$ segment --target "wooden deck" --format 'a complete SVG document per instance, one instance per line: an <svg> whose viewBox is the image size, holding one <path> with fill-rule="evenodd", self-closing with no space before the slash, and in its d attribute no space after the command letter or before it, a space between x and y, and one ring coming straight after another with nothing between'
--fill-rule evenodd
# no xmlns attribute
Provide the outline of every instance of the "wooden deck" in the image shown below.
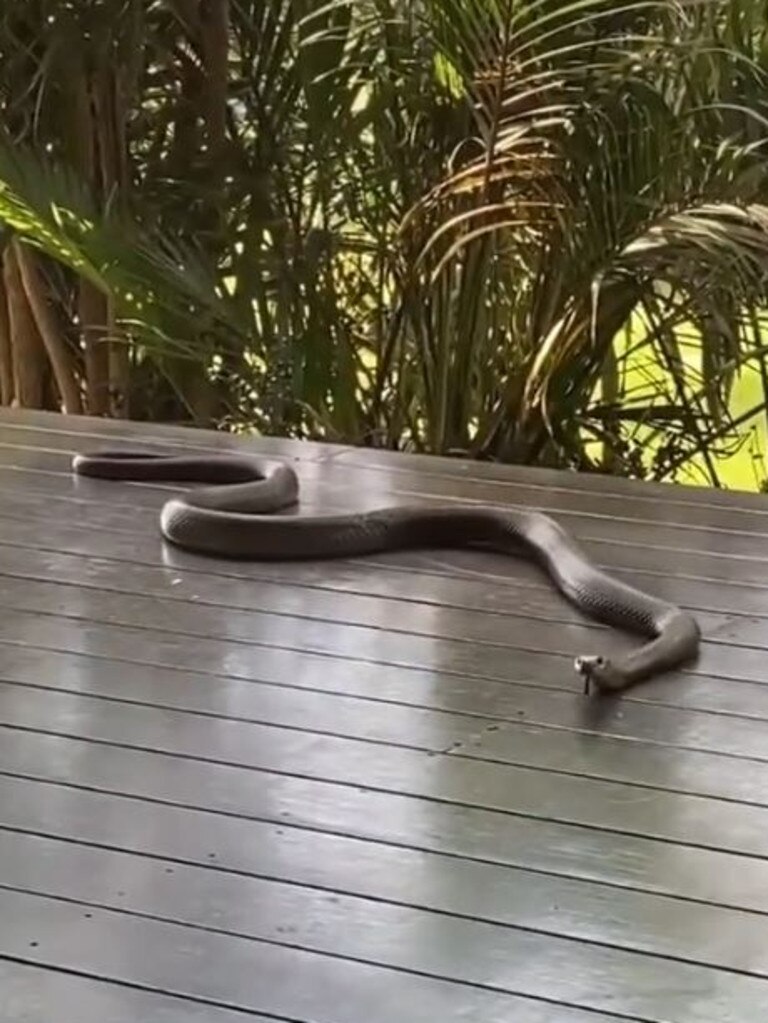
<svg viewBox="0 0 768 1023"><path fill-rule="evenodd" d="M706 637L699 664L615 700L585 699L571 667L574 654L633 641L582 621L529 564L469 552L415 553L320 564L244 565L194 557L163 547L156 528L162 488L73 479L68 472L72 452L136 438L165 448L233 446L219 435L5 411L0 416L0 1015L1 1023L562 1023L763 1023L768 1006L768 497L695 491L616 480L272 441L254 447L296 461L307 507L367 507L415 498L522 504L549 510L620 576L696 610Z"/></svg>

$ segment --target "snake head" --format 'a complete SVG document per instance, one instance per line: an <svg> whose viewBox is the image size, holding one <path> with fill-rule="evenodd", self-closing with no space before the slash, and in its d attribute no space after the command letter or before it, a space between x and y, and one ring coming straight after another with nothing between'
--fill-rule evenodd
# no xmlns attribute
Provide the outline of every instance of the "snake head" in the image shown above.
<svg viewBox="0 0 768 1023"><path fill-rule="evenodd" d="M584 679L584 693L589 695L591 684L594 683L600 691L613 691L624 688L626 684L626 680L621 672L609 659L599 655L592 656L580 656L576 658L574 663L575 669Z"/></svg>

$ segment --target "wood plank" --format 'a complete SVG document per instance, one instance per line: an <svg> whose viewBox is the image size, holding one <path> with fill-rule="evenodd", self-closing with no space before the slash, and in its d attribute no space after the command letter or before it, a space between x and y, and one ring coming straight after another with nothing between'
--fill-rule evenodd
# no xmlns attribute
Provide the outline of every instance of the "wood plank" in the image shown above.
<svg viewBox="0 0 768 1023"><path fill-rule="evenodd" d="M6 473L12 473L18 481L39 491L49 489L53 496L87 497L97 501L105 495L105 486L116 495L122 495L124 501L129 501L136 494L153 493L160 497L179 490L179 486L164 482L132 481L108 481L75 475L71 469L71 462L74 451L15 446L0 442L0 464ZM309 492L314 480L323 481L328 474L321 472L321 462L310 460L301 463L300 473L307 499L311 496ZM277 461L293 463L294 459L287 456ZM343 480L343 474L336 473L337 481ZM121 449L120 445L115 445L116 451ZM107 497L107 503L115 499Z"/></svg>
<svg viewBox="0 0 768 1023"><path fill-rule="evenodd" d="M207 572L202 579L197 572L172 574L152 562L150 546L136 540L136 559L144 555L146 562L87 557L0 544L0 576L7 590L22 581L80 588L140 597L157 597L168 601L169 610L175 611L179 603L213 608L218 615L224 607L242 612L298 617L333 623L481 643L516 646L516 627L529 643L552 623L565 624L576 643L603 643L613 631L584 617L555 592L524 587L509 594L509 587L498 587L509 606L503 606L489 586L475 583L479 599L473 608L439 603L441 585L429 576L418 576L406 594L392 586L392 594L372 595L354 591L349 585L344 593L329 585L307 585L302 581L322 577L322 567L290 569L256 567L257 588L251 578L233 573L219 576ZM697 619L703 631L705 644L768 649L768 632L762 617L697 611ZM437 621L433 609L437 604L442 609ZM331 585L336 577L333 566L329 571ZM286 585L295 576L303 582Z"/></svg>
<svg viewBox="0 0 768 1023"><path fill-rule="evenodd" d="M454 619L498 624L498 614L581 622L600 629L565 600L543 574L525 562L516 563L525 578L500 581L471 579L449 580L424 572L413 572L404 587L402 576L388 572L382 581L382 570L352 561L305 562L291 563L227 562L181 554L177 566L193 573L197 591L204 582L208 602L231 601L231 607L262 610L267 590L271 591L270 607L279 588L283 605L301 599L302 608L311 600L322 601L320 614L325 618L358 623L380 622L384 615L397 621L397 608L421 603L462 610ZM98 580L87 579L89 585L109 585L113 578L126 572L135 580L134 587L157 587L155 580L167 579L168 571L161 568L161 542L143 509L121 511L126 525L116 538L106 536L105 515L77 506L43 526L37 516L32 529L33 504L13 518L4 521L0 567L5 575L17 574L20 566L29 561L30 577L39 578L36 562L50 566L53 554L81 554L100 569ZM727 613L697 609L703 629L713 633L734 618L730 607ZM72 559L59 558L58 581L71 582ZM322 594L295 594L294 587L311 585ZM338 578L345 580L348 597L339 596ZM361 619L357 607L369 609L366 617ZM178 600L184 591L178 590L168 595ZM386 604L372 598L379 596L390 598ZM723 587L712 587L722 600ZM99 552L112 551L110 558ZM133 529L126 528L131 517Z"/></svg>
<svg viewBox="0 0 768 1023"><path fill-rule="evenodd" d="M768 566L756 555L704 552L693 549L683 549L677 543L659 544L653 549L639 541L616 541L586 532L582 534L577 529L577 533L587 549L598 561L613 570L628 570L646 574L667 576L670 551L674 555L679 574L734 583L761 583L765 577ZM464 567L467 554L448 552L437 559L432 555L415 555L401 559L405 563L415 563L417 567L425 564ZM479 566L474 570L487 577L491 566L500 566L493 571L517 571L516 559L486 559L468 563ZM372 497L370 489L357 487L358 491L367 495L368 505L379 504L381 499ZM317 507L320 497L313 497L310 492L307 508ZM748 535L743 538L743 552L754 545ZM330 493L340 501L338 487ZM733 538L723 532L729 543ZM326 498L325 506L332 506Z"/></svg>
<svg viewBox="0 0 768 1023"><path fill-rule="evenodd" d="M162 994L111 983L89 976L78 976L14 961L0 959L0 1016L4 1023L70 1023L137 1023L143 1021L154 1023L267 1023L277 1018L238 1012Z"/></svg>
<svg viewBox="0 0 768 1023"><path fill-rule="evenodd" d="M239 437L229 433L197 428L190 425L183 426L97 417L66 415L45 411L26 409L21 410L4 407L0 409L0 428L32 446L44 448L48 445L62 447L65 443L75 444L79 450L83 443L93 446L134 446L137 442L145 446L159 445L210 450L227 450L250 442L271 456L278 457L282 454L307 460L330 457L345 450L343 445L270 436Z"/></svg>
<svg viewBox="0 0 768 1023"><path fill-rule="evenodd" d="M189 573L214 588L219 578L227 580L228 593L234 580L270 582L283 586L307 586L332 591L384 597L473 610L538 616L553 620L585 621L583 617L553 591L551 584L526 562L514 562L503 577L497 571L507 563L485 556L477 556L475 572L459 564L460 553L451 553L453 566L441 558L419 556L421 571L415 568L404 582L401 564L408 556L286 564L222 562L163 547L155 529L154 511L107 506L95 509L78 504L57 516L54 533L29 524L38 503L32 502L15 519L3 516L2 567L11 566L14 546L20 548L19 558L36 554L74 553L109 563L156 568L159 561ZM755 584L730 586L668 576L652 578L651 587L662 596L705 616L710 612L712 627L735 616L768 617L768 590ZM618 571L636 585L649 585L641 571ZM113 518L119 518L119 528L112 532L108 527ZM754 631L759 643L764 631L759 627ZM122 533L131 533L130 542ZM448 574L454 566L455 577Z"/></svg>
<svg viewBox="0 0 768 1023"><path fill-rule="evenodd" d="M689 501L661 501L649 497L642 485L634 484L633 495L584 492L578 490L582 475L555 474L559 483L536 487L515 478L517 467L504 467L506 474L498 480L456 478L435 473L406 472L401 461L394 461L389 476L363 463L355 466L355 479L370 481L378 504L382 499L404 501L429 498L452 501L478 502L505 505L511 501L517 505L543 509L563 517L571 528L576 528L580 520L591 522L592 529L608 540L612 539L611 531L622 527L641 543L653 542L655 532L678 526L683 545L706 549L733 536L768 533L768 506L763 498L752 509L741 509L732 494L728 503L708 504L703 498L711 491L697 491L700 500L691 506ZM49 448L21 444L18 430L9 441L0 441L0 462L22 469L44 469L66 477L70 475L70 460L77 447L66 442L77 439L54 433L46 438ZM296 442L295 454L290 446L283 450L284 457L295 463L303 482L303 493L316 479L332 481L338 489L340 480L350 480L349 469L340 467L338 458L302 458L302 442ZM258 445L230 440L226 448L260 450ZM366 490L350 488L349 501L366 500ZM749 553L742 538L738 548L745 556ZM673 488L674 493L689 494L689 488ZM168 450L185 449L172 443ZM0 436L9 436L2 432L2 420L0 416Z"/></svg>
<svg viewBox="0 0 768 1023"><path fill-rule="evenodd" d="M464 637L481 636L503 623L509 615L577 623L603 631L604 627L584 617L558 594L547 589L518 584L493 590L474 581L451 585L438 577L414 573L405 589L401 576L364 567L355 570L331 561L326 572L317 563L300 564L297 570L255 562L254 571L241 574L237 564L230 575L224 565L221 573L197 572L195 567L172 573L152 558L151 546L142 538L136 538L136 560L98 557L91 554L53 551L34 546L26 523L17 523L23 527L29 547L12 544L6 530L0 543L0 574L5 577L113 590L118 585L123 593L151 594L172 601L192 602L207 606L227 606L247 611L299 612L308 617L374 627L386 622L397 628L409 623L412 631L427 631L422 616L430 621L432 635L438 627L461 628ZM708 616L712 628L725 622L726 615ZM434 607L442 608L439 622L435 622Z"/></svg>
<svg viewBox="0 0 768 1023"><path fill-rule="evenodd" d="M457 691L463 700L475 692L484 693L491 716L496 717L494 707L496 700L522 700L526 689L567 696L585 724L615 721L626 704L687 707L760 719L767 717L768 687L760 683L735 683L724 686L721 677L675 673L648 682L623 695L619 701L586 702L580 686L574 684L570 659L517 653L503 678L495 679L483 675L454 672L442 663L438 669L362 660L353 656L333 658L331 663L325 654L288 648L259 647L256 659L240 644L197 638L193 649L179 636L121 626L77 624L78 620L7 609L0 618L0 645L69 653L145 666L150 670L179 668L247 681L286 682L312 687L318 674L326 674L333 688L343 689L354 678L369 686L368 695L374 695L396 679L432 694L440 707L444 690ZM525 710L525 704L515 704L515 713Z"/></svg>
<svg viewBox="0 0 768 1023"><path fill-rule="evenodd" d="M557 670L560 682L580 685L572 664L575 654L591 651L597 644L608 653L627 649L634 645L627 635L605 631L598 634L580 624L558 625L558 641L553 652L550 627L541 622L510 619L506 643L491 644L406 633L395 630L315 620L292 615L242 611L179 602L173 605L172 613L161 619L157 600L133 594L119 594L52 583L0 578L0 606L79 622L108 625L113 624L169 636L194 636L202 642L224 640L232 645L292 649L371 662L380 662L431 669L435 661L436 643L440 641L440 668L454 672L497 678L510 677L511 650L529 651L529 660L538 662L537 654L548 650L559 655L559 662L549 658L550 670ZM710 644L704 648L699 671L712 673L731 666L729 651ZM761 660L756 651L739 651L739 677L760 679L759 668ZM526 658L516 658L520 668Z"/></svg>
<svg viewBox="0 0 768 1023"><path fill-rule="evenodd" d="M658 502L645 496L642 489L634 496L597 494L579 491L576 485L536 488L512 479L495 481L459 480L438 475L408 473L401 469L388 474L363 466L355 466L354 477L334 459L295 459L285 455L298 471L302 487L302 502L312 497L312 488L321 486L344 493L347 505L378 506L383 503L444 502L481 503L504 507L510 504L546 511L561 518L569 529L590 528L596 539L626 541L631 537L641 544L665 542L701 550L723 544L725 554L735 544L734 553L748 554L748 538L764 539L768 533L768 506L749 509L718 505ZM70 462L76 448L41 448L0 441L0 464L44 485L47 479L52 484L66 489L65 477L72 484ZM74 480L75 488L88 486L94 496L117 488L117 481ZM365 487L349 485L351 479L365 483ZM182 449L170 445L170 452Z"/></svg>
<svg viewBox="0 0 768 1023"><path fill-rule="evenodd" d="M217 853L252 835L250 826L259 822L271 828L282 844L289 827L308 833L335 836L485 865L530 870L543 874L765 914L768 907L766 859L581 825L488 810L301 778L264 774L222 765L179 760L173 757L50 735L6 730L0 749L0 774L56 788L50 805L57 806L43 822L45 831L55 834L63 827L91 828L77 812L81 793L136 801L142 813L146 804L155 804L171 825L171 811L200 812L216 819ZM15 810L7 808L8 824L37 828L31 801ZM235 861L245 868L246 844ZM114 801L110 814L119 815L121 805ZM132 841L150 841L137 831ZM207 830L205 856L211 851ZM421 874L421 887L430 888ZM190 832L188 823L179 834Z"/></svg>
<svg viewBox="0 0 768 1023"><path fill-rule="evenodd" d="M565 486L600 494L601 498L615 494L622 497L643 495L650 502L678 503L727 507L766 508L763 495L737 490L726 491L664 482L640 481L596 473L553 470L540 467L503 464L458 458L430 456L370 448L351 448L326 442L288 441L267 437L241 438L236 443L256 449L268 450L274 443L291 445L293 455L304 460L304 452L314 451L325 460L388 472L408 472L421 477L446 476L456 480L513 481L548 489ZM0 413L0 426L8 431L52 434L60 437L69 436L72 444L81 445L83 435L98 442L126 438L199 447L204 436L207 443L219 443L212 438L223 436L222 446L232 443L230 437L184 427L108 420L104 419L2 409Z"/></svg>
<svg viewBox="0 0 768 1023"><path fill-rule="evenodd" d="M621 949L532 932L337 892L330 893L268 879L229 875L222 871L177 864L172 869L152 859L114 851L91 849L36 836L0 834L0 853L7 888L186 926L222 936L286 945L336 959L368 963L391 970L527 996L647 1018L722 1019L713 1012L757 1012L758 1000L768 997L768 956L765 951L768 923L765 919L748 954L748 976L741 965L737 972L646 954L630 954ZM708 1001L707 1015L696 1015L693 1004ZM658 990L666 992L660 1015Z"/></svg>
<svg viewBox="0 0 768 1023"><path fill-rule="evenodd" d="M424 574L450 579L457 585L480 579L495 582L494 590L503 592L504 587L520 583L550 592L551 586L525 563L456 551L435 556L430 554L400 555L387 554L383 558L360 560L344 564L348 570L372 569L391 572L412 566ZM648 587L687 607L751 614L765 613L765 591L761 584L764 578L763 571L758 572L758 581L751 583L741 578L727 580L725 592L721 583L675 576L642 566L626 569L613 564L606 567L636 584ZM56 516L55 542L64 549L89 549L90 553L110 553L119 557L126 540L119 532L111 533L110 525L136 529L136 521L131 522L130 507L117 500L113 503L101 503L102 515L94 508L100 532L81 530L72 535L73 520L89 514L88 508L82 511L82 502ZM3 533L13 537L15 544L46 544L41 529L30 530L30 516L46 519L45 506L57 499L55 488L52 496L49 492L34 493L34 503L27 505L17 517L18 521L4 517ZM171 548L162 547L166 558L181 566L190 566L199 572L243 572L243 568L228 563L225 569L214 560L189 557ZM150 513L141 510L136 514L150 551L156 551L161 541ZM114 498L130 487L144 498L151 493L148 507L159 507L165 493L135 485L116 484L110 492ZM314 568L318 576L327 575L342 563L332 562ZM306 566L279 566L288 574L285 579L294 579ZM98 481L83 481L98 493L103 493L103 485ZM63 488L73 488L72 480L67 476ZM156 553L149 553L149 563L156 562ZM254 566L245 566L244 571L254 570ZM101 536L102 529L110 534Z"/></svg>
<svg viewBox="0 0 768 1023"><path fill-rule="evenodd" d="M200 887L211 873L223 871L235 887L240 876L290 884L330 895L345 895L530 931L740 971L765 973L768 915L681 900L663 895L549 874L538 870L496 866L415 849L254 821L245 821L97 793L74 790L0 776L0 792L6 829L17 829L0 835L6 885L18 888L33 888L53 894L52 884L62 885L58 870L51 870L52 882L44 868L51 855L76 874L95 848L149 857L150 891L182 865L206 868ZM94 861L94 878L125 876L135 882L138 867L130 866L106 875L104 862ZM31 835L59 839L38 855ZM754 891L754 903L768 905L765 883ZM103 902L115 893L88 894L87 900ZM134 895L136 883L120 889ZM425 875L435 879L435 884L423 885ZM253 895L251 904L259 904L262 897ZM733 869L742 861L732 857ZM122 895L119 906L129 908Z"/></svg>
<svg viewBox="0 0 768 1023"><path fill-rule="evenodd" d="M653 591L658 577L668 577L672 574L694 580L703 580L731 586L764 585L768 568L762 559L730 556L720 556L706 552L684 550L672 546L651 548L626 542L620 545L613 545L598 538L580 538L582 545L596 563L610 571L624 573L630 570L645 578L644 587ZM436 553L412 552L399 560L421 571L427 566L445 570L448 566L454 575L461 575L462 569L477 576L500 579L512 569L511 559L503 564L496 563L492 569L487 555L480 552L454 550Z"/></svg>
<svg viewBox="0 0 768 1023"><path fill-rule="evenodd" d="M676 556L681 568L690 563L692 573L704 571L709 572L712 578L732 578L735 570L731 564L732 560L724 558L719 560L711 553L703 555L695 551L688 553L679 550ZM658 573L662 550L655 561L646 555L642 558L642 548L625 545L618 548L621 556L619 560L624 566L641 566L638 571ZM753 557L746 569L742 568L749 560L739 555L740 560L736 560L738 582L761 582L765 575L765 570L759 560ZM461 553L441 555L441 565L456 564L461 568ZM434 555L426 555L414 554L411 560L417 564L435 565ZM491 561L486 560L483 565L499 564L499 560ZM154 543L161 543L155 533ZM513 559L514 571L519 570ZM601 544L603 540L595 540L594 544ZM485 568L483 574L487 574L489 569ZM25 515L25 525L29 517ZM452 559L449 564L445 559Z"/></svg>
<svg viewBox="0 0 768 1023"><path fill-rule="evenodd" d="M88 601L130 625L144 625L144 609L151 604L155 610L152 620L157 623L157 600L166 600L167 617L162 624L170 631L186 631L203 621L220 636L220 619L226 616L232 639L245 635L257 643L279 633L283 621L292 629L300 619L307 630L320 626L337 639L340 653L348 646L347 634L364 650L373 630L405 641L444 639L451 656L457 644L471 644L486 647L539 648L552 633L552 622L542 616L505 616L442 608L437 622L434 607L411 602L396 602L350 596L343 598L333 593L261 584L257 593L244 590L238 607L237 592L229 605L226 589L234 588L229 580L217 589L198 579L190 600L176 597L180 584L171 585L168 571L156 574L157 583L143 587L144 575L135 586L116 586L123 570L115 565L106 583L91 584L47 572L47 578L20 576L19 568L0 573L0 603L23 610L53 611L62 604L67 607L76 591L86 613ZM600 644L623 650L637 641L596 625L584 616L565 615L555 618L561 647L567 652L582 645ZM734 622L725 616L702 615L702 621L716 637L727 631L730 645L745 629L748 637L751 618ZM24 557L17 559L17 566L23 564Z"/></svg>
<svg viewBox="0 0 768 1023"><path fill-rule="evenodd" d="M42 964L54 962L70 970L92 969L105 978L166 990L218 1006L294 1019L307 1017L318 1023L388 1023L401 1017L402 1005L407 1005L409 1023L432 1023L436 1019L455 1021L477 1018L492 1023L506 1023L511 1017L522 1023L603 1023L617 1016L594 1014L561 1005L507 994L491 987L483 989L374 966L362 962L319 955L273 943L261 942L97 908L87 910L81 905L6 890L0 892L0 947L9 955L23 956L27 962ZM743 977L742 1009L762 982ZM575 978L572 988L580 988L586 1001L595 980ZM691 1016L691 1023L698 1023L715 1017ZM610 989L610 982L600 978L601 987ZM722 1015L718 1023L727 1023L729 1015Z"/></svg>
<svg viewBox="0 0 768 1023"><path fill-rule="evenodd" d="M657 709L644 738L628 728L623 735L603 726L602 715L575 711L570 730L522 721L518 712L502 720L490 714L480 720L474 715L453 714L443 708L429 709L348 697L334 692L311 691L300 687L258 684L220 679L214 689L206 676L154 672L149 680L144 673L113 662L81 665L78 672L61 670L74 662L51 656L47 665L32 653L21 671L21 685L0 681L0 706L7 722L29 727L51 728L39 708L46 703L45 692L61 694L61 707L77 706L77 698L98 699L120 705L150 707L232 721L241 725L259 724L430 752L448 751L451 755L692 794L765 805L768 791L768 746L764 729L751 722L714 722L705 721L698 729L692 720L687 749L672 731L669 746L662 743L652 727L655 722L665 723L665 713ZM701 734L714 734L721 742L712 752L701 749ZM677 714L666 724L685 730L688 719ZM25 663L23 651L14 663Z"/></svg>
<svg viewBox="0 0 768 1023"><path fill-rule="evenodd" d="M414 736L421 721L457 717L479 734L490 725L507 723L554 730L552 741L559 743L563 730L649 742L655 745L766 760L766 718L756 719L761 706L768 717L768 686L740 686L752 699L745 701L755 717L745 718L626 700L611 702L598 713L587 713L582 695L530 687L377 667L362 674L356 665L341 661L330 673L323 658L292 659L293 671L284 670L282 651L260 661L257 679L210 674L184 667L154 667L103 658L7 645L0 647L1 681L122 701L302 728L308 715L315 731L319 729L318 709L332 707L332 731L337 734L358 727L360 737L387 740L387 731L401 740L404 726ZM764 702L757 702L754 689Z"/></svg>
<svg viewBox="0 0 768 1023"><path fill-rule="evenodd" d="M524 465L484 462L368 448L346 448L330 456L333 462L350 470L367 469L390 473L404 473L472 482L507 483L548 491L555 488L574 490L627 501L638 499L670 506L722 507L761 510L765 508L764 495L732 488L727 491L678 483L633 479L605 474Z"/></svg>
<svg viewBox="0 0 768 1023"><path fill-rule="evenodd" d="M580 825L754 856L768 856L768 806L757 801L765 799L764 764L735 762L729 784L746 798L740 802L674 790L672 786L698 785L717 792L721 785L716 776L703 782L687 781L684 763L691 760L690 775L707 763L709 755L679 751L680 762L666 789L650 786L647 780L630 783L444 755L440 751L388 746L360 740L232 720L208 718L134 705L119 705L67 694L5 686L2 699L2 726L6 734L15 728L89 740L94 742L171 756L183 761L187 773L195 766L240 769L265 775L261 783L280 788L292 778L301 783L308 779L341 787L355 787L369 794L397 795L457 806ZM647 776L658 778L668 767L659 751L648 751Z"/></svg>
<svg viewBox="0 0 768 1023"><path fill-rule="evenodd" d="M760 619L737 618L712 615L700 614L700 620L705 632L705 639L709 634L715 643L764 649L767 635ZM483 638L483 634L495 628L501 631L501 623L499 618L490 618L486 615L475 613L474 618L477 624L475 631L464 629L467 638ZM555 606L561 606L565 610L558 612L554 620L569 622L585 621L578 616L569 612L565 602L554 596ZM718 663L711 668L704 657L699 671L728 674L727 670ZM536 629L529 630L527 624L520 622L520 628L527 640L536 642ZM450 622L450 612L446 611L440 618L445 621L445 626L450 634L456 635L456 626ZM741 661L754 660L750 649L740 656ZM392 605L387 605L386 611L388 619L394 617L397 626L397 614L392 615ZM311 600L311 595L302 594L300 602L303 607ZM505 635L508 643L515 644L514 631ZM550 619L545 609L538 609L538 617ZM296 596L291 594L287 606L295 606ZM603 632L607 642L611 643L615 641L615 637L609 637L607 632ZM468 625L472 620L473 616L470 612L464 616ZM414 632L419 620L409 615L408 619L414 621ZM573 632L574 642L582 642L577 639L579 632ZM573 646L567 652L568 657L577 648ZM11 560L12 550L10 554L6 553L6 560ZM729 660L733 655L728 651L725 655ZM147 553L147 560L151 562L151 555ZM529 614L536 609L525 609ZM591 628L586 622L584 627ZM585 638L583 642L592 642ZM719 655L721 663L723 655ZM279 606L276 610L280 612ZM548 623L545 628L549 628Z"/></svg>
<svg viewBox="0 0 768 1023"><path fill-rule="evenodd" d="M525 602L534 603L538 615L567 615L572 620L586 620L559 595L546 577L527 561L453 552L430 555L389 554L378 557L290 563L235 562L201 557L164 545L157 531L153 512L110 507L104 512L79 505L68 507L54 519L35 513L35 501L12 517L1 512L3 548L2 567L9 561L11 549L81 555L92 559L155 568L161 564L194 574L195 578L215 587L217 579L272 582L285 587L302 586L374 596L499 613L529 613ZM701 614L768 617L768 596L765 589L753 584L723 584L630 570L615 570L618 575ZM108 519L121 518L118 528L110 528ZM36 526L29 522L34 514Z"/></svg>
<svg viewBox="0 0 768 1023"><path fill-rule="evenodd" d="M173 614L159 622L157 599L131 594L124 595L58 584L0 577L0 605L12 609L97 625L116 625L156 634L162 643L172 636L194 636L200 644L220 642L216 636L234 646L289 649L363 661L427 669L437 666L441 671L514 681L533 675L550 678L557 686L578 689L581 684L573 668L574 656L599 650L609 655L637 646L637 640L617 631L597 631L580 624L558 624L554 642L550 623L530 619L506 620L498 642L482 642L416 634L379 627L371 627L264 612L252 612L178 602L173 605ZM725 626L726 642L704 639L696 662L667 676L710 675L731 679L761 682L764 678L764 650L734 643L739 624ZM0 638L15 638L3 629ZM440 647L438 660L435 645L439 639Z"/></svg>
<svg viewBox="0 0 768 1023"><path fill-rule="evenodd" d="M218 577L206 577L201 579L197 572L190 573L186 567L173 571L171 565L163 569L155 569L154 577L170 584L165 586L165 593L174 595L177 589L184 589L185 580L190 579L187 591L191 593L193 600L201 591L201 585L206 590L220 586L225 593L229 587L236 587L237 576L222 574L220 582ZM702 707L713 706L712 700L715 699L715 706L738 713L758 714L757 708L745 706L741 694L732 687L727 689L717 684L713 690L708 681L692 691L694 698L700 695L703 702ZM666 702L678 703L681 698L686 705L691 692L680 687L681 676L677 672L657 681L646 683L632 694L628 694L627 699L657 699L661 692ZM728 626L731 634L726 637L729 641L740 630L744 639L754 641L756 645L765 642L764 630L761 629L760 620L743 622L737 618L732 626ZM349 572L343 565L330 569L332 576L331 583L351 592L355 592L355 581L358 577L355 571ZM569 665L566 664L553 673L553 681L547 684L557 684L557 678L562 679L565 686L573 686L573 680ZM527 681L520 669L527 667L525 655L517 654L514 664L518 670L512 678L518 681ZM564 617L567 612L559 609L565 607L565 603L554 596L553 600L558 608L557 615L550 616L554 621L561 620L561 613ZM304 569L301 577L302 585L313 585L312 569ZM114 564L125 570L127 576L134 570L118 559L107 559L107 565ZM1 564L10 564L13 554L13 548L4 548L5 559L0 558ZM306 606L305 593L299 599L297 594L292 594L291 599L297 601L298 606ZM243 587L242 591L244 595L260 593L262 589L250 589ZM532 613L538 611L537 607L524 605L522 609L523 613ZM513 608L515 602L508 594L507 599ZM88 565L96 566L97 562L89 558ZM435 581L426 578L427 585L434 585ZM579 617L574 614L570 621L579 621ZM247 606L248 598L243 596L243 606ZM500 587L494 592L505 593L504 589ZM453 582L457 588L462 584L457 580ZM698 677L703 679L702 671L697 671ZM26 551L19 554L20 558L26 557ZM439 585L434 590L434 594L439 594ZM78 550L78 543L73 543L72 547ZM88 569L83 568L83 575L87 575ZM130 556L127 546L125 557ZM397 587L393 585L392 590L396 593ZM371 577L376 579L376 574L372 572ZM495 602L492 595L489 603ZM450 612L446 612L446 617L450 617ZM441 614L438 621L444 620ZM238 603L235 598L231 603ZM415 597L422 596L416 592ZM484 591L490 592L487 586ZM482 606L479 596L478 603Z"/></svg>
<svg viewBox="0 0 768 1023"><path fill-rule="evenodd" d="M277 441L244 445L297 465L309 508L372 507L391 501L516 503L553 512L611 571L696 610L706 632L700 662L609 701L580 698L571 657L590 648L625 649L634 641L582 619L530 564L465 551L405 552L337 563L250 565L188 556L161 543L156 515L170 488L72 479L70 453L107 442L243 449L232 437L13 413L7 427L0 412L0 784L0 953L37 969L83 973L82 981L270 1018L357 1023L373 992L380 1023L390 1023L413 1003L416 1019L628 1020L688 1023L757 1018L768 989L768 796L768 691L762 669L768 634L768 505L762 495L726 495L557 473ZM47 948L29 943L42 924Z"/></svg>

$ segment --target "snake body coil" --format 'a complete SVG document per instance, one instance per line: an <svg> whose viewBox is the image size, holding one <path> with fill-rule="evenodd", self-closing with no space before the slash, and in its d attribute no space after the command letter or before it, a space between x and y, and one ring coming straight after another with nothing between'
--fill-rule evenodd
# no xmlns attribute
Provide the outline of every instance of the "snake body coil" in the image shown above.
<svg viewBox="0 0 768 1023"><path fill-rule="evenodd" d="M477 506L441 508L398 506L370 512L322 516L278 513L298 503L298 477L288 465L235 454L176 456L120 451L105 451L74 456L73 471L78 475L121 480L213 484L170 499L160 511L161 534L170 542L184 549L217 557L264 560L345 558L407 548L480 547L531 559L545 569L561 593L582 612L596 620L647 637L645 645L614 659L594 654L576 658L575 667L584 680L586 692L592 682L600 691L618 691L695 656L701 634L695 619L679 608L616 580L592 563L574 540L554 520L538 512Z"/></svg>

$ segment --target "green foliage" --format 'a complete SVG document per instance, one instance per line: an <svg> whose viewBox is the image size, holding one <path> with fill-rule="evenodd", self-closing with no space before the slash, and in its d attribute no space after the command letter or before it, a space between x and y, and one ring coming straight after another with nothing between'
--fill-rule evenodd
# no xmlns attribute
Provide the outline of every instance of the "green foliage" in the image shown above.
<svg viewBox="0 0 768 1023"><path fill-rule="evenodd" d="M12 0L0 16L0 87L6 133L0 149L0 219L74 274L85 275L114 298L118 324L133 341L143 380L160 371L177 391L178 355L195 358L220 387L219 422L242 429L667 478L698 472L717 483L717 455L738 442L731 410L731 392L745 366L768 383L763 337L768 263L768 193L764 154L768 56L764 5L742 0L290 0L230 2L224 139L214 140L206 25L193 23L197 1L164 3L115 0L96 5L46 0ZM78 154L85 144L72 69L85 70L93 105L103 75L122 102L115 150L124 165L107 189L78 175ZM748 421L767 403L765 388Z"/></svg>
<svg viewBox="0 0 768 1023"><path fill-rule="evenodd" d="M40 157L25 146L0 145L0 220L25 240L114 297L122 324L147 346L155 342L162 353L177 345L176 351L195 357L195 349L184 343L183 334L192 325L199 338L207 331L241 328L227 302L218 292L218 280L205 256L190 245L176 245L168 234L137 226L136 221L116 210L99 210L81 180L68 167Z"/></svg>

